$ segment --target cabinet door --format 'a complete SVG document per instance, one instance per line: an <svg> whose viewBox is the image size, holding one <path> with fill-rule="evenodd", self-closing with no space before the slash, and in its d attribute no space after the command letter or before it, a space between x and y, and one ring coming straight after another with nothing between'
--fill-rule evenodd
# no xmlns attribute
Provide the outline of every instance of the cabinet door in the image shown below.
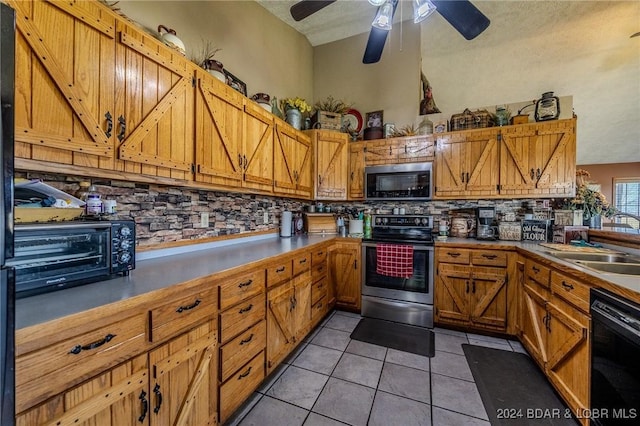
<svg viewBox="0 0 640 426"><path fill-rule="evenodd" d="M230 187L241 187L243 158L240 152L242 140L243 120L243 96L232 88L220 82L204 71L198 71L198 85L196 93L196 163L197 167L195 179L201 182Z"/></svg>
<svg viewBox="0 0 640 426"><path fill-rule="evenodd" d="M145 354L134 358L107 371L87 381L80 385L51 398L45 403L16 416L16 426L52 425L91 425L112 426L145 424L152 415L148 372L147 355Z"/></svg>
<svg viewBox="0 0 640 426"><path fill-rule="evenodd" d="M154 350L149 353L149 362L151 369L150 417L152 426L191 424L196 425L215 425L217 421L217 410L216 406L217 396L217 335L214 321L210 321L189 331Z"/></svg>
<svg viewBox="0 0 640 426"><path fill-rule="evenodd" d="M294 319L296 334L296 343L302 340L310 330L311 326L312 302L312 280L310 270L297 277L294 281L293 286L295 290L294 303Z"/></svg>
<svg viewBox="0 0 640 426"><path fill-rule="evenodd" d="M501 153L500 194L505 195L558 195L573 196L575 189L574 184L575 180L576 156L575 119L571 119L502 129Z"/></svg>
<svg viewBox="0 0 640 426"><path fill-rule="evenodd" d="M269 372L281 362L291 350L295 342L295 332L293 318L294 300L295 290L290 283L286 283L268 292L267 327L267 367Z"/></svg>
<svg viewBox="0 0 640 426"><path fill-rule="evenodd" d="M499 172L498 130L494 129L468 131L465 135L465 154L466 163L464 173L464 177L467 196L490 196L498 194Z"/></svg>
<svg viewBox="0 0 640 426"><path fill-rule="evenodd" d="M459 324L460 322L467 323L470 318L469 294L471 287L470 267L464 266L445 264L438 265L437 283L435 289L435 297L436 321L443 323L449 322Z"/></svg>
<svg viewBox="0 0 640 426"><path fill-rule="evenodd" d="M364 199L364 169L365 165L364 158L364 143L359 142L349 144L349 171L348 196L349 200Z"/></svg>
<svg viewBox="0 0 640 426"><path fill-rule="evenodd" d="M27 1L5 0L7 4L16 10L15 117L15 154L17 158L22 158L96 168L114 169L114 128L109 124L117 122L117 114L114 108L115 84L115 55L116 19L112 12L98 2L51 2L40 0Z"/></svg>
<svg viewBox="0 0 640 426"><path fill-rule="evenodd" d="M113 119L119 161L115 164L118 170L179 179L192 179L192 171L194 147L194 95L193 84L195 65L174 49L170 49L156 39L131 24L119 21L117 25L116 64L116 115Z"/></svg>
<svg viewBox="0 0 640 426"><path fill-rule="evenodd" d="M365 152L365 163L368 165L378 165L395 164L397 161L399 145L395 139L385 139L383 140L378 140L367 142Z"/></svg>
<svg viewBox="0 0 640 426"><path fill-rule="evenodd" d="M313 190L313 171L312 146L310 138L301 132L296 131L297 135L296 141L295 160L297 174L296 195L306 198L312 198Z"/></svg>
<svg viewBox="0 0 640 426"><path fill-rule="evenodd" d="M335 287L336 297L336 304L344 308L351 310L359 311L361 303L361 286L360 245L356 244L338 243L330 253L330 262L331 279L332 283Z"/></svg>
<svg viewBox="0 0 640 426"><path fill-rule="evenodd" d="M589 368L590 364L589 351L589 332L590 322L588 316L557 299L547 305L549 313L547 343L548 352L547 375L575 413L576 408L589 409L589 391L590 381Z"/></svg>
<svg viewBox="0 0 640 426"><path fill-rule="evenodd" d="M546 307L548 293L538 288L534 288L527 284L522 288L521 295L521 341L529 353L543 370L547 360L547 352L546 325L548 321Z"/></svg>
<svg viewBox="0 0 640 426"><path fill-rule="evenodd" d="M463 196L466 188L465 179L465 151L464 136L460 133L450 133L438 136L436 148L435 167L434 173L435 177L435 182L434 195L437 197L442 197Z"/></svg>
<svg viewBox="0 0 640 426"><path fill-rule="evenodd" d="M315 173L316 185L315 199L346 200L347 194L347 186L348 154L347 150L348 136L347 134L334 131L318 130L313 132L315 137L316 167Z"/></svg>
<svg viewBox="0 0 640 426"><path fill-rule="evenodd" d="M283 123L277 123L274 144L274 191L278 193L292 195L296 194L299 173L297 160L298 150L298 140L293 128Z"/></svg>
<svg viewBox="0 0 640 426"><path fill-rule="evenodd" d="M482 268L474 267L471 273L472 284L471 289L471 300L470 304L471 308L470 317L474 325L479 325L493 330L506 331L507 321L507 279L505 270L498 268Z"/></svg>
<svg viewBox="0 0 640 426"><path fill-rule="evenodd" d="M435 154L435 147L434 138L431 134L430 136L423 136L403 138L400 142L398 152L398 163L409 163L418 162L433 161Z"/></svg>
<svg viewBox="0 0 640 426"><path fill-rule="evenodd" d="M244 113L245 124L244 141L242 152L242 168L244 175L243 186L249 188L269 192L273 192L273 167L274 127L273 116L256 104L245 100Z"/></svg>

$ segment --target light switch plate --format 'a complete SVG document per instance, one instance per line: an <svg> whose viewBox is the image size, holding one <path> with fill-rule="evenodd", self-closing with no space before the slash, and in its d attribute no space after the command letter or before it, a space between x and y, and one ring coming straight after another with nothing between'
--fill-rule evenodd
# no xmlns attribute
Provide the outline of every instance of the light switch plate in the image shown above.
<svg viewBox="0 0 640 426"><path fill-rule="evenodd" d="M201 214L201 226L204 227L208 227L209 225L209 213L204 212L202 213Z"/></svg>
<svg viewBox="0 0 640 426"><path fill-rule="evenodd" d="M266 210L263 214L263 223L265 223L265 224L269 222L269 214Z"/></svg>

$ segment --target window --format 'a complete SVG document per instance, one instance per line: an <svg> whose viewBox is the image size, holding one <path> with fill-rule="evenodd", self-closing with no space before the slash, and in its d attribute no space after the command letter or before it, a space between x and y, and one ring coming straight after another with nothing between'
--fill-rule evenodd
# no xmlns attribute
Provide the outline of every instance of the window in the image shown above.
<svg viewBox="0 0 640 426"><path fill-rule="evenodd" d="M614 187L613 192L614 206L621 212L633 215L639 218L640 214L640 177L638 178L614 178ZM616 223L625 223L637 230L640 226L640 221L635 218L624 216L614 218Z"/></svg>

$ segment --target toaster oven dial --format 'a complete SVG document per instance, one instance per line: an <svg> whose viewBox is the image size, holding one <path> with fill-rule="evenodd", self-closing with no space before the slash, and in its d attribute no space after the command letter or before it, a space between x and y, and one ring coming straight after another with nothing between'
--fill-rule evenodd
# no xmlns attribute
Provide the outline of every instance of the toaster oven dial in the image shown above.
<svg viewBox="0 0 640 426"><path fill-rule="evenodd" d="M120 243L119 245L121 249L126 250L130 248L131 246L131 241L127 239L123 239Z"/></svg>
<svg viewBox="0 0 640 426"><path fill-rule="evenodd" d="M128 263L131 259L131 257L130 253L126 252L123 252L125 253L121 253L118 257L118 260L119 262L124 264Z"/></svg>
<svg viewBox="0 0 640 426"><path fill-rule="evenodd" d="M120 230L119 232L121 236L126 237L128 237L130 234L131 236L131 230L129 227L125 226L123 226Z"/></svg>

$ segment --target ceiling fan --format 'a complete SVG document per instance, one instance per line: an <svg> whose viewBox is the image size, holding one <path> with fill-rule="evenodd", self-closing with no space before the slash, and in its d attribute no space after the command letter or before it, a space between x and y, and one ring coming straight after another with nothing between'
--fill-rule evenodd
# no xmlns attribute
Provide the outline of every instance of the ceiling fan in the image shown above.
<svg viewBox="0 0 640 426"><path fill-rule="evenodd" d="M419 22L435 10L461 34L466 40L472 40L485 30L490 25L490 20L468 0L412 0L416 14L415 22ZM384 46L399 0L369 0L370 4L379 5L369 36L362 63L368 64L375 63L380 60ZM301 0L293 5L290 9L291 15L295 21L300 21L335 2L337 0ZM418 18L418 9L429 8L427 13ZM379 16L382 16L381 26Z"/></svg>

